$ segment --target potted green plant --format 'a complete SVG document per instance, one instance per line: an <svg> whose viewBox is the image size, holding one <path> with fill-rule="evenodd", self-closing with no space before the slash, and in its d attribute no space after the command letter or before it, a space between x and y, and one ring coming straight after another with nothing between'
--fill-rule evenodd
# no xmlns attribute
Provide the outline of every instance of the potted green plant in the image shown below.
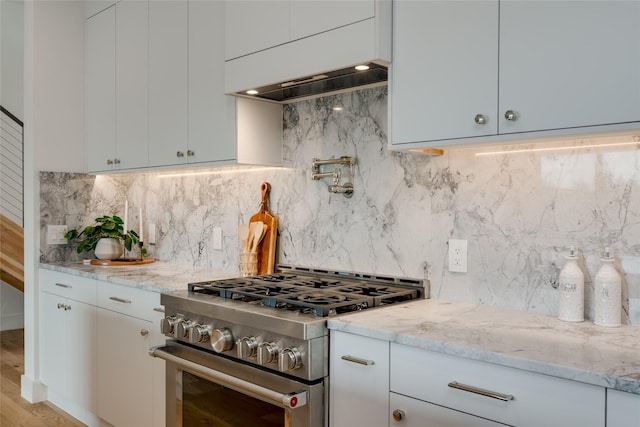
<svg viewBox="0 0 640 427"><path fill-rule="evenodd" d="M123 231L123 220L118 216L108 216L106 215L95 219L95 224L87 226L81 231L74 229L68 230L64 237L69 241L76 240L79 242L77 248L78 253L93 251L98 259L116 259L122 256L122 241L124 241L124 246L129 252L139 241L139 236L134 230ZM142 248L142 255L146 255L146 249Z"/></svg>

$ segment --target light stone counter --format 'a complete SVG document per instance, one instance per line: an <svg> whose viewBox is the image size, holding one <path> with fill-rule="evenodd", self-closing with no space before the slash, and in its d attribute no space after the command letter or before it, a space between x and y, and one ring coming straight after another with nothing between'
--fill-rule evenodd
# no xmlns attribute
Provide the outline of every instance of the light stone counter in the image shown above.
<svg viewBox="0 0 640 427"><path fill-rule="evenodd" d="M553 376L640 394L640 328L631 326L612 328L599 327L588 321L577 323L567 323L547 315L518 311L503 310L487 306L456 303L440 300L422 300L409 303L361 312L329 320L328 328L392 342Z"/></svg>
<svg viewBox="0 0 640 427"><path fill-rule="evenodd" d="M227 271L180 265L163 262L157 262L146 264L116 267L112 266L96 266L79 262L62 262L58 263L41 263L39 267L64 273L76 275L92 279L96 279L112 283L136 288L154 292L167 292L177 290L187 290L187 283L238 277L238 271Z"/></svg>

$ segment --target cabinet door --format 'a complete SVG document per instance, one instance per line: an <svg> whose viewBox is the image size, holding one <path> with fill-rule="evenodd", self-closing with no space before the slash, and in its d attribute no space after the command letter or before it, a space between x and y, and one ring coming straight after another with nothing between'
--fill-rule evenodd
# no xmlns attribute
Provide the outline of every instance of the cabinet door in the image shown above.
<svg viewBox="0 0 640 427"><path fill-rule="evenodd" d="M152 401L153 365L149 359L148 350L151 346L150 322L98 307L97 324L98 348L98 402L97 413L99 417L115 426L134 426L138 427L153 426Z"/></svg>
<svg viewBox="0 0 640 427"><path fill-rule="evenodd" d="M111 7L87 20L87 101L86 116L87 159L89 172L96 172L112 170L115 157L115 89L116 82L115 71L116 62L115 43L115 33L116 29L115 16L115 7Z"/></svg>
<svg viewBox="0 0 640 427"><path fill-rule="evenodd" d="M67 352L66 356L68 383L69 390L68 395L72 401L95 414L97 406L96 392L97 376L96 341L96 307L73 300L67 300L67 308L66 328L67 334Z"/></svg>
<svg viewBox="0 0 640 427"><path fill-rule="evenodd" d="M149 154L149 166L160 166L186 163L187 159L188 111L187 69L188 61L187 55L188 47L188 4L186 0L172 0L168 1L149 1ZM219 62L223 67L222 55Z"/></svg>
<svg viewBox="0 0 640 427"><path fill-rule="evenodd" d="M606 423L606 427L627 427L640 426L640 395L611 389L607 389L607 405L606 412L607 416Z"/></svg>
<svg viewBox="0 0 640 427"><path fill-rule="evenodd" d="M640 1L502 1L500 8L500 116L499 133L506 133L556 129L640 121L640 55L638 47L640 36ZM506 121L504 115L506 110L513 110L519 115L516 121Z"/></svg>
<svg viewBox="0 0 640 427"><path fill-rule="evenodd" d="M66 304L66 300L57 295L52 294L48 292L40 292L40 334L41 352L42 356L41 361L41 378L43 383L51 390L66 396L68 391L67 378L67 361L68 335L66 320L66 313L62 305Z"/></svg>
<svg viewBox="0 0 640 427"><path fill-rule="evenodd" d="M290 40L295 40L322 32L327 31L356 22L375 17L375 0L344 0L337 2L328 2L325 0L308 0L306 1L291 1L290 6L290 19L291 25Z"/></svg>
<svg viewBox="0 0 640 427"><path fill-rule="evenodd" d="M148 165L149 130L148 63L148 1L132 0L121 0L116 5L116 22L117 26L116 37L116 159L119 163L116 168L125 169L144 167Z"/></svg>
<svg viewBox="0 0 640 427"><path fill-rule="evenodd" d="M334 427L346 427L357 426L380 427L387 426L388 413L389 381L389 342L349 334L332 330L330 336L331 344L330 369L330 425Z"/></svg>
<svg viewBox="0 0 640 427"><path fill-rule="evenodd" d="M389 427L422 427L426 426L433 427L493 427L506 426L506 424L499 423L440 406L394 393L390 393L390 406L391 416L389 419ZM402 418L398 421L393 418L394 411L400 411Z"/></svg>
<svg viewBox="0 0 640 427"><path fill-rule="evenodd" d="M226 8L225 29L225 42L226 46L225 60L229 60L288 42L290 30L289 25L290 21L289 12L290 4L289 0L228 0L224 2Z"/></svg>
<svg viewBox="0 0 640 427"><path fill-rule="evenodd" d="M439 145L447 145L447 139L492 135L497 133L498 61L498 1L421 1L400 0L393 3L393 60L391 68L390 99L391 141L394 145L425 141L440 140ZM482 124L477 124L475 118L479 115L483 116Z"/></svg>
<svg viewBox="0 0 640 427"><path fill-rule="evenodd" d="M225 17L224 2L214 1L189 1L189 78L189 106L188 110L189 130L188 148L193 154L187 158L190 163L231 160L236 158L236 97L224 95L224 63Z"/></svg>

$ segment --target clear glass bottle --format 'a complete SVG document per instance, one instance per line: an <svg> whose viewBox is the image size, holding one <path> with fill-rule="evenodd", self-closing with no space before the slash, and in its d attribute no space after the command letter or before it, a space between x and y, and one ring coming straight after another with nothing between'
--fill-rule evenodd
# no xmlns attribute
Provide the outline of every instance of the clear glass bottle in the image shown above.
<svg viewBox="0 0 640 427"><path fill-rule="evenodd" d="M578 264L575 248L571 246L569 255L565 257L566 262L559 275L559 284L558 289L559 293L558 308L558 319L570 322L579 322L584 321L584 274Z"/></svg>
<svg viewBox="0 0 640 427"><path fill-rule="evenodd" d="M611 255L611 250L607 247L605 250L604 256L601 260L602 264L595 277L595 318L594 322L596 325L610 327L617 327L621 325L621 278L614 266L614 259Z"/></svg>

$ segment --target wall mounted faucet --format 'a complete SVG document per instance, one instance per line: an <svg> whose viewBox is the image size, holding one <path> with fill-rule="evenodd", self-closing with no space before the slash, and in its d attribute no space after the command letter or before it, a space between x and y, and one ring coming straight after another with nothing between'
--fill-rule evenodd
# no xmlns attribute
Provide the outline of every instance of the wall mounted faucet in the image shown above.
<svg viewBox="0 0 640 427"><path fill-rule="evenodd" d="M343 156L337 159L333 159L321 160L314 157L312 164L312 179L317 180L325 178L333 178L333 184L328 186L328 191L332 193L340 193L349 198L353 195L353 184L350 182L341 183L342 175L342 171L341 167L349 167L349 174L353 179L353 167L357 161L354 157ZM322 166L326 166L329 165L340 165L332 171L326 172L321 171Z"/></svg>

